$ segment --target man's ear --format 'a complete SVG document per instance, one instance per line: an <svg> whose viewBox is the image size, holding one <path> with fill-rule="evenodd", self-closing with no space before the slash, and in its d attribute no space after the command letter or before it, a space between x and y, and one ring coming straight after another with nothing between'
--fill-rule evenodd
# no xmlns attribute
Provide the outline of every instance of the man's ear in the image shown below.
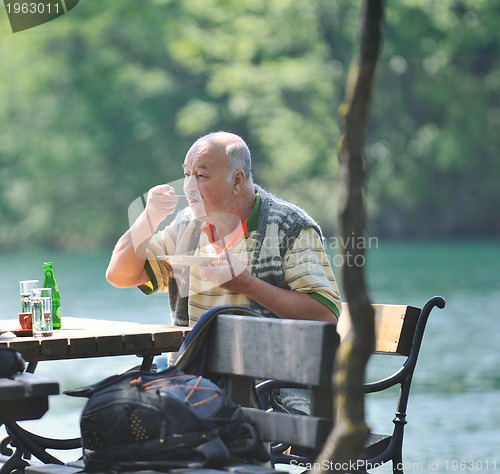
<svg viewBox="0 0 500 474"><path fill-rule="evenodd" d="M235 192L240 192L245 182L245 177L243 171L239 170L238 170L235 175L234 179L234 183L233 187Z"/></svg>

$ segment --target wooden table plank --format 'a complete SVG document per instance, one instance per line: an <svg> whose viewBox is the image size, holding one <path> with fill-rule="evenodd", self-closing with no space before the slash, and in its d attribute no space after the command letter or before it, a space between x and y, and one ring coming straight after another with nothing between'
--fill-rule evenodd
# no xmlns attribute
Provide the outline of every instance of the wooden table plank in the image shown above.
<svg viewBox="0 0 500 474"><path fill-rule="evenodd" d="M82 356L98 352L98 339L94 336L90 336L71 340L71 344L69 346L69 353L74 357Z"/></svg>
<svg viewBox="0 0 500 474"><path fill-rule="evenodd" d="M30 337L22 337L6 339L0 339L0 346L10 347L21 353L24 359L29 362L122 355L153 355L165 352L173 352L178 350L190 328L155 324L144 324L132 322L109 321L90 318L76 318L66 317L63 323L63 329L54 332L52 336L41 339ZM4 328L6 322L0 321ZM15 324L14 320L6 323Z"/></svg>
<svg viewBox="0 0 500 474"><path fill-rule="evenodd" d="M123 336L124 350L139 353L147 353L151 352L154 348L154 343L152 334L149 332L142 333L126 334Z"/></svg>
<svg viewBox="0 0 500 474"><path fill-rule="evenodd" d="M10 347L14 348L18 352L20 352L25 360L29 360L33 358L38 358L41 353L41 349L40 342L37 338L29 337L24 338L20 338L4 340L0 341L0 346L6 347Z"/></svg>
<svg viewBox="0 0 500 474"><path fill-rule="evenodd" d="M96 338L97 346L97 353L119 354L123 354L123 337L120 335L113 336L108 336L105 338Z"/></svg>
<svg viewBox="0 0 500 474"><path fill-rule="evenodd" d="M182 332L177 331L174 333L174 331L154 333L154 347L158 349L162 348L162 352L174 352L178 350L187 334L187 331L183 330Z"/></svg>
<svg viewBox="0 0 500 474"><path fill-rule="evenodd" d="M41 350L40 351L42 357L48 357L56 356L59 358L64 358L65 354L69 354L69 343L67 337L53 337L49 338L45 338L40 341Z"/></svg>

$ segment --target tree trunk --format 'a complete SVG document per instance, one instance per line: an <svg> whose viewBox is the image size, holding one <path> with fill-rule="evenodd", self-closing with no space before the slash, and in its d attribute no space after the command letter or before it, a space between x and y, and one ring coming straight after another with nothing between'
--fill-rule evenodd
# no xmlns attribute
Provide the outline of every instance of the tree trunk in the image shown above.
<svg viewBox="0 0 500 474"><path fill-rule="evenodd" d="M374 347L374 327L373 310L367 292L364 271L365 251L368 247L365 230L365 211L363 197L365 174L363 148L369 101L381 40L381 26L383 15L383 0L364 0L362 21L359 61L350 68L345 101L340 110L343 129L340 150L340 167L341 179L339 197L340 240L343 244L343 254L341 274L344 285L345 298L348 303L352 326L352 330L339 347L333 380L336 397L334 408L337 414L336 424L319 457L316 471L325 470L337 472L344 472L354 469L356 460L363 458L363 448L369 429L365 421L364 396L363 387L366 365Z"/></svg>

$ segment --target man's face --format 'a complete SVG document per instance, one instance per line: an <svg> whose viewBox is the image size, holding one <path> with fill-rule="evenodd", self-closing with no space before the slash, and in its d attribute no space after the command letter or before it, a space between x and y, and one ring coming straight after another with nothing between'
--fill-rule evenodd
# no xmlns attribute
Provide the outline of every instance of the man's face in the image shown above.
<svg viewBox="0 0 500 474"><path fill-rule="evenodd" d="M189 150L183 165L184 173L184 192L196 218L211 221L211 217L226 213L231 213L232 209L233 187L232 182L228 181L227 176L229 168L229 163L224 151L223 147L211 146L207 143L196 144Z"/></svg>

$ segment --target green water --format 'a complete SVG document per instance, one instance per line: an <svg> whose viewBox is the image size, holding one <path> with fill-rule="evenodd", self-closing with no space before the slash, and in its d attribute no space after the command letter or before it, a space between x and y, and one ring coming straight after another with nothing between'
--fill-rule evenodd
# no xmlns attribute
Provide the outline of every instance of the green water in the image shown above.
<svg viewBox="0 0 500 474"><path fill-rule="evenodd" d="M420 308L430 296L439 295L445 297L447 304L445 310L434 310L429 321L410 396L404 454L405 472L485 472L500 471L500 409L500 354L497 341L500 335L500 241L420 243L397 244L379 241L372 243L367 259L369 290L372 301L382 303L407 303ZM0 319L14 317L18 311L18 282L22 279L41 278L43 261L53 260L61 294L63 315L156 323L169 323L167 295L144 296L136 289L121 290L110 287L103 278L110 253L87 255L48 253L0 255L0 281L3 297L0 303ZM63 389L86 384L137 363L136 357L117 357L104 360L95 359L42 363L36 372L60 378ZM78 436L78 419L82 401L61 396L51 398L51 411L41 421L24 423L36 432L62 436ZM394 401L386 394L367 402L367 417L372 428L378 432L390 431ZM373 377L390 368L372 358L368 376ZM389 466L377 471L389 471Z"/></svg>

